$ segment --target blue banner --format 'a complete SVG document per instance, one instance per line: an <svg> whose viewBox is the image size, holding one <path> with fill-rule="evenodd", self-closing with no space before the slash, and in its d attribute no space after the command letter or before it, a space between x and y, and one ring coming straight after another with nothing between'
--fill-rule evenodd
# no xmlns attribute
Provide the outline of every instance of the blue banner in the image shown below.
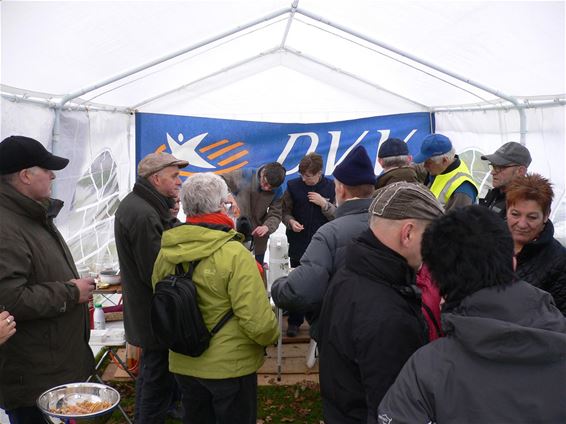
<svg viewBox="0 0 566 424"><path fill-rule="evenodd" d="M410 153L414 156L418 151L423 138L434 130L434 115L426 112L382 116L337 122L299 124L295 123L274 123L143 113L136 113L136 164L150 152L165 151L190 162L181 175L187 176L199 172L213 172L219 174L246 167L258 167L267 162L277 161L283 164L287 170L287 175L292 176L298 172L299 161L306 154L313 151L323 156L325 174L330 175L334 169L351 150L358 145L363 145L374 163L376 174L380 171L377 156L379 145L388 138L398 138L407 142Z"/></svg>

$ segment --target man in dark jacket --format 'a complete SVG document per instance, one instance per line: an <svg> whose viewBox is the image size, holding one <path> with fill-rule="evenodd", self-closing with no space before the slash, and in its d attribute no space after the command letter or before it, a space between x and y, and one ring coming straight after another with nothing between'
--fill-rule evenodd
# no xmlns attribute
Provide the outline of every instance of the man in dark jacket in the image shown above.
<svg viewBox="0 0 566 424"><path fill-rule="evenodd" d="M481 159L489 161L491 170L493 188L488 191L485 197L479 200L479 204L488 208L499 214L501 218L505 219L506 215L506 186L512 181L515 176L526 174L527 169L531 162L531 156L529 150L524 146L516 142L509 142L504 144L492 154L481 156Z"/></svg>
<svg viewBox="0 0 566 424"><path fill-rule="evenodd" d="M163 231L170 229L177 220L173 218L170 211L179 193L181 182L179 175L180 169L188 165L187 161L179 160L169 153L150 153L138 163L138 177L132 191L124 198L115 214L115 237L121 272L124 304L124 324L127 342L133 345L142 347L139 376L136 382L136 401L135 420L137 424L144 423L152 424L164 422L166 413L174 396L175 381L168 368L168 349L158 344L151 330L150 317L150 309L153 292L151 280L154 263L160 250Z"/></svg>
<svg viewBox="0 0 566 424"><path fill-rule="evenodd" d="M87 303L95 287L93 278L80 278L67 245L53 222L63 205L62 201L50 198L52 181L55 177L53 170L64 169L70 160L50 154L37 140L21 136L12 136L3 140L0 144L0 310L8 309L18 323L17 332L0 347L0 407L5 409L12 423L36 424L44 421L35 401L42 392L57 385L86 380L94 371L94 357L88 344L90 329Z"/></svg>
<svg viewBox="0 0 566 424"><path fill-rule="evenodd" d="M412 157L409 153L406 143L402 140L394 138L389 138L380 145L378 153L378 161L383 170L377 177L375 188L378 189L392 183L400 181L415 182L419 182L424 183L427 176L427 171L421 166L415 167L412 163Z"/></svg>
<svg viewBox="0 0 566 424"><path fill-rule="evenodd" d="M367 215L375 182L375 176L372 163L363 146L356 146L334 170L336 200L338 207L335 213L335 219L321 226L313 237L300 261L300 266L294 269L288 276L277 279L271 287L271 294L276 305L291 312L304 312L311 326L310 331L311 337L317 341L318 318L324 297L331 278L340 266L344 264L344 251L348 243L356 236L368 227Z"/></svg>
<svg viewBox="0 0 566 424"><path fill-rule="evenodd" d="M555 306L551 295L523 281L517 281L514 276L513 241L505 223L493 212L480 206L473 206L449 214L432 224L424 234L422 246L423 256L446 301L443 308L443 326L446 336L418 350L409 360L379 406L379 423L518 423L566 423L566 373L566 319Z"/></svg>
<svg viewBox="0 0 566 424"><path fill-rule="evenodd" d="M320 379L324 419L326 424L341 424L375 422L377 406L410 355L426 342L426 327L421 311L421 298L415 279L415 272L421 264L420 245L422 235L429 222L443 214L443 208L432 193L420 183L397 182L380 189L370 207L370 226L346 248L345 265L333 278L325 297L320 317L319 345L320 349Z"/></svg>

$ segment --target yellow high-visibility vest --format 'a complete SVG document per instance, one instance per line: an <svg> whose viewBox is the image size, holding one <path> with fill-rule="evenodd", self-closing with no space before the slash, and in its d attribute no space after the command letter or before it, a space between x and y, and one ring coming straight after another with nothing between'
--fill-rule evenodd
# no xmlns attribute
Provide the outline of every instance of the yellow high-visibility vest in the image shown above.
<svg viewBox="0 0 566 424"><path fill-rule="evenodd" d="M460 165L452 171L448 173L435 176L434 180L430 188L431 191L444 207L448 202L454 191L463 183L467 181L473 184L479 192L479 189L475 181L474 181L468 168L464 162L460 159Z"/></svg>

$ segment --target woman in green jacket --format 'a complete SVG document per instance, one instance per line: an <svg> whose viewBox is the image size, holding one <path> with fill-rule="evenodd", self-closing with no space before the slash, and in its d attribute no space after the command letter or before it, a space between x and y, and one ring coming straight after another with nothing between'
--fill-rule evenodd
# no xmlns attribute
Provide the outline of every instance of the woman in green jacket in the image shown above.
<svg viewBox="0 0 566 424"><path fill-rule="evenodd" d="M211 340L209 348L199 357L192 357L169 351L169 368L174 374L182 390L185 413L183 423L208 423L255 424L257 408L257 370L264 362L264 346L275 343L279 335L277 320L268 300L262 279L253 257L241 242L243 237L234 230L234 222L227 214L229 197L228 188L223 179L212 173L202 173L189 177L182 186L181 200L189 225L181 225L163 233L162 247L155 264L152 279L154 285L166 275L175 273L175 264L201 260L193 273L193 280L197 288L199 306L205 323L209 330L232 308L234 315Z"/></svg>

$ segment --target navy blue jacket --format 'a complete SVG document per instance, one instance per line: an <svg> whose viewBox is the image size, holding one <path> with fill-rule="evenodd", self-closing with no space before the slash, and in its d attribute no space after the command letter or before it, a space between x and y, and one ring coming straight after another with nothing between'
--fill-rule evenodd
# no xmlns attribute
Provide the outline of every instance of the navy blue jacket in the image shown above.
<svg viewBox="0 0 566 424"><path fill-rule="evenodd" d="M333 180L323 177L315 186L307 186L300 177L287 182L287 192L284 196L283 205L283 220L288 228L286 232L289 244L289 257L294 261L298 262L302 256L316 231L329 220L323 213L321 207L313 203L308 200L308 192L317 192L323 197L329 199L329 203L335 203L335 192ZM293 218L303 225L304 229L298 233L291 230L288 225L288 221Z"/></svg>

